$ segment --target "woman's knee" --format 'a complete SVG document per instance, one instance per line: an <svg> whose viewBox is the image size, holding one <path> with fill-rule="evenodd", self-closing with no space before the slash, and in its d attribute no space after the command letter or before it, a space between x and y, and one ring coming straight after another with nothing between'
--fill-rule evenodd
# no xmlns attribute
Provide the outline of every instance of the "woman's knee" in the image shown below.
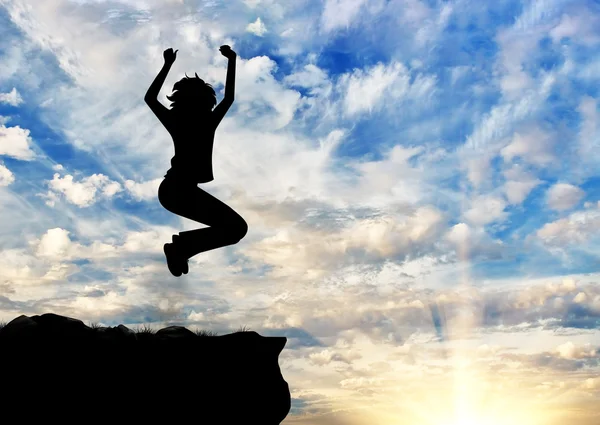
<svg viewBox="0 0 600 425"><path fill-rule="evenodd" d="M236 237L239 237L239 240L243 239L246 235L248 231L248 225L246 221L244 219L240 217L236 225Z"/></svg>
<svg viewBox="0 0 600 425"><path fill-rule="evenodd" d="M248 231L248 225L242 217L239 216L229 224L228 229L228 233L233 240L238 241L244 238Z"/></svg>

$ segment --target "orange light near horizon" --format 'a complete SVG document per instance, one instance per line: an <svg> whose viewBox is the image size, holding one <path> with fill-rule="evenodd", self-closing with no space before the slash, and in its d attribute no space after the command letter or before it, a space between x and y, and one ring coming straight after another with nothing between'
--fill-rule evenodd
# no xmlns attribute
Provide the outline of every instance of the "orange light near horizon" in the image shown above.
<svg viewBox="0 0 600 425"><path fill-rule="evenodd" d="M401 389L404 385L399 386L397 393L393 390L379 396L377 402L361 411L359 423L371 423L379 425L394 425L398 424L417 425L514 425L518 424L537 425L547 425L556 424L556 410L548 408L529 379L537 381L541 377L532 377L528 374L521 375L512 370L510 375L492 374L475 361L472 354L460 348L454 348L452 357L448 358L451 368L447 373L436 377L422 377L410 383L410 390Z"/></svg>

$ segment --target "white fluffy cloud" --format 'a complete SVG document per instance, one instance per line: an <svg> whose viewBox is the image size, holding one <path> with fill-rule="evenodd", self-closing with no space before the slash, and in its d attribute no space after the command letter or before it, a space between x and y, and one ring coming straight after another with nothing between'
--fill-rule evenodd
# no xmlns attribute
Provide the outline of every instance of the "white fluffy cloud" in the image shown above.
<svg viewBox="0 0 600 425"><path fill-rule="evenodd" d="M13 86L13 88L10 92L6 93L0 93L0 103L3 103L8 104L12 106L17 106L24 102L18 91Z"/></svg>
<svg viewBox="0 0 600 425"><path fill-rule="evenodd" d="M0 251L0 269L2 272L2 277L3 281L14 282L27 282L29 278L36 276L35 269L35 258L27 253L24 249L6 249Z"/></svg>
<svg viewBox="0 0 600 425"><path fill-rule="evenodd" d="M257 36L261 37L267 32L267 28L261 20L259 16L255 22L248 24L247 28L245 29L249 32L252 33Z"/></svg>
<svg viewBox="0 0 600 425"><path fill-rule="evenodd" d="M418 74L411 83L411 76L408 70L402 63L394 62L387 65L379 63L367 69L358 69L340 77L338 84L345 91L344 98L344 105L345 113L350 116L366 111L371 112L382 108L385 103L405 98L425 100L435 89L435 77Z"/></svg>
<svg viewBox="0 0 600 425"><path fill-rule="evenodd" d="M558 346L556 350L562 358L569 359L579 359L591 357L594 357L596 353L596 349L589 345L585 346L576 346L573 342L569 341Z"/></svg>
<svg viewBox="0 0 600 425"><path fill-rule="evenodd" d="M500 151L505 161L512 161L514 157L519 157L531 164L542 166L548 165L554 161L555 157L552 151L553 143L552 135L537 127L521 132L516 132L513 136L511 142Z"/></svg>
<svg viewBox="0 0 600 425"><path fill-rule="evenodd" d="M158 193L158 188L163 179L161 178L156 179L139 183L132 180L125 180L125 187L129 192L133 198L139 201L146 200L150 200L156 198Z"/></svg>
<svg viewBox="0 0 600 425"><path fill-rule="evenodd" d="M327 32L343 27L348 27L355 20L364 4L367 3L367 0L326 0L321 18L322 29Z"/></svg>
<svg viewBox="0 0 600 425"><path fill-rule="evenodd" d="M7 127L4 125L0 125L0 155L4 155L21 160L30 161L35 158L35 154L30 145L34 142L30 136L30 130L19 127L21 126Z"/></svg>
<svg viewBox="0 0 600 425"><path fill-rule="evenodd" d="M371 220L359 221L345 231L340 241L344 247L363 249L377 253L383 258L403 254L407 254L412 247L426 243L432 243L439 234L444 217L442 213L433 207L420 207L411 215L405 218L383 217Z"/></svg>
<svg viewBox="0 0 600 425"><path fill-rule="evenodd" d="M49 199L49 205L53 205L56 198L56 194L62 194L67 201L80 207L88 207L97 201L101 197L110 198L123 189L118 182L112 181L106 176L102 174L94 174L79 181L75 181L73 175L66 175L61 178L59 173L55 173L52 180L48 181L50 191L47 195Z"/></svg>
<svg viewBox="0 0 600 425"><path fill-rule="evenodd" d="M292 86L296 86L310 89L310 95L326 95L327 93L325 90L331 86L326 72L313 64L307 64L301 70L286 76L283 81Z"/></svg>
<svg viewBox="0 0 600 425"><path fill-rule="evenodd" d="M597 236L600 231L600 207L587 210L573 212L568 216L552 222L547 223L536 232L537 237L547 245L559 247L572 244L581 244Z"/></svg>
<svg viewBox="0 0 600 425"><path fill-rule="evenodd" d="M570 209L576 206L584 196L585 192L577 186L565 183L556 183L548 189L547 196L547 203L550 208L561 211Z"/></svg>
<svg viewBox="0 0 600 425"><path fill-rule="evenodd" d="M542 181L523 169L523 167L515 165L509 169L505 170L503 174L506 179L503 189L507 199L510 204L521 204L533 189L542 183Z"/></svg>
<svg viewBox="0 0 600 425"><path fill-rule="evenodd" d="M504 189L505 193L509 203L514 204L519 204L523 202L531 191L542 182L538 179L530 179L532 180L518 181L513 180L505 182Z"/></svg>
<svg viewBox="0 0 600 425"><path fill-rule="evenodd" d="M505 200L498 196L492 195L482 195L472 199L471 206L468 210L464 212L464 216L468 221L476 226L482 226L497 221L501 221L508 215L505 211L506 204Z"/></svg>
<svg viewBox="0 0 600 425"><path fill-rule="evenodd" d="M382 64L378 64L367 71L357 70L352 74L347 76L347 90L345 98L345 106L346 112L350 115L364 111L372 111L377 105L383 95L392 84L401 78L405 86L408 86L408 77L406 68L401 64L397 63L390 66L386 66ZM342 82L346 82L343 78Z"/></svg>
<svg viewBox="0 0 600 425"><path fill-rule="evenodd" d="M67 230L60 228L54 228L48 230L41 238L38 245L36 254L41 257L63 257L67 255L72 242L69 237L69 233Z"/></svg>
<svg viewBox="0 0 600 425"><path fill-rule="evenodd" d="M486 257L497 257L504 247L501 241L492 239L482 227L474 227L466 223L458 223L450 228L444 235L444 239L449 242L451 247L455 250L458 258L463 261L467 261L478 255Z"/></svg>
<svg viewBox="0 0 600 425"><path fill-rule="evenodd" d="M2 164L0 164L0 186L7 186L14 182L15 178L13 173L5 166Z"/></svg>
<svg viewBox="0 0 600 425"><path fill-rule="evenodd" d="M41 237L33 241L34 253L40 259L69 261L82 258L92 261L101 261L108 258L121 257L125 262L129 255L134 255L142 253L162 253L162 247L165 242L170 240L174 229L163 226L156 226L151 229L136 231L129 231L122 235L118 239L101 237L88 243L74 242L70 236L72 232L60 227L48 229Z"/></svg>
<svg viewBox="0 0 600 425"><path fill-rule="evenodd" d="M576 38L581 43L588 45L592 45L600 40L600 37L597 32L597 28L599 20L597 16L591 15L583 8L577 8L567 14L564 14L557 25L548 32L554 42L559 42L565 38Z"/></svg>
<svg viewBox="0 0 600 425"><path fill-rule="evenodd" d="M273 74L277 68L276 62L266 56L260 56L245 60L238 60L238 74L236 78L236 102L238 106L238 116L245 118L247 123L256 128L260 128L262 132L275 131L284 127L290 123L299 104L300 95L297 91L286 88L274 78Z"/></svg>
<svg viewBox="0 0 600 425"><path fill-rule="evenodd" d="M484 155L466 160L465 168L466 170L468 180L472 183L475 188L478 188L491 178L493 171L490 165L491 160L490 155Z"/></svg>

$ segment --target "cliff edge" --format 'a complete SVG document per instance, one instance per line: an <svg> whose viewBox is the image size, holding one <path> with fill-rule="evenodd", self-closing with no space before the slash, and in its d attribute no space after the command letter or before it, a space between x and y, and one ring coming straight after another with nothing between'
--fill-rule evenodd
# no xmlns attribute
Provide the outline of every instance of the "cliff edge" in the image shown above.
<svg viewBox="0 0 600 425"><path fill-rule="evenodd" d="M170 326L153 333L137 333L124 326L91 328L76 319L49 313L37 316L19 316L0 329L0 358L2 367L0 389L2 404L0 417L26 423L54 420L64 423L89 423L108 420L116 422L177 424L185 422L201 424L279 424L289 413L291 400L289 388L281 373L277 359L288 340L284 337L264 337L255 332L244 331L220 336L201 336L181 326Z"/></svg>

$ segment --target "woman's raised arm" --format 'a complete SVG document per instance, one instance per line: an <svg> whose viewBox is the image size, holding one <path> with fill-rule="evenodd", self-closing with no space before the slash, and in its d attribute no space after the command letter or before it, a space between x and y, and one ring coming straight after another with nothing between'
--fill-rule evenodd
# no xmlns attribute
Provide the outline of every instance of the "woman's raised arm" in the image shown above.
<svg viewBox="0 0 600 425"><path fill-rule="evenodd" d="M215 127L217 127L233 103L235 95L235 84L236 62L237 55L227 44L220 47L221 54L228 59L228 63L225 87L224 99L216 106L212 113L213 121Z"/></svg>
<svg viewBox="0 0 600 425"><path fill-rule="evenodd" d="M174 53L172 48L166 49L163 54L164 60L165 61L163 66L149 88L144 98L146 101L156 99L164 82L169 71L176 58L177 49Z"/></svg>

